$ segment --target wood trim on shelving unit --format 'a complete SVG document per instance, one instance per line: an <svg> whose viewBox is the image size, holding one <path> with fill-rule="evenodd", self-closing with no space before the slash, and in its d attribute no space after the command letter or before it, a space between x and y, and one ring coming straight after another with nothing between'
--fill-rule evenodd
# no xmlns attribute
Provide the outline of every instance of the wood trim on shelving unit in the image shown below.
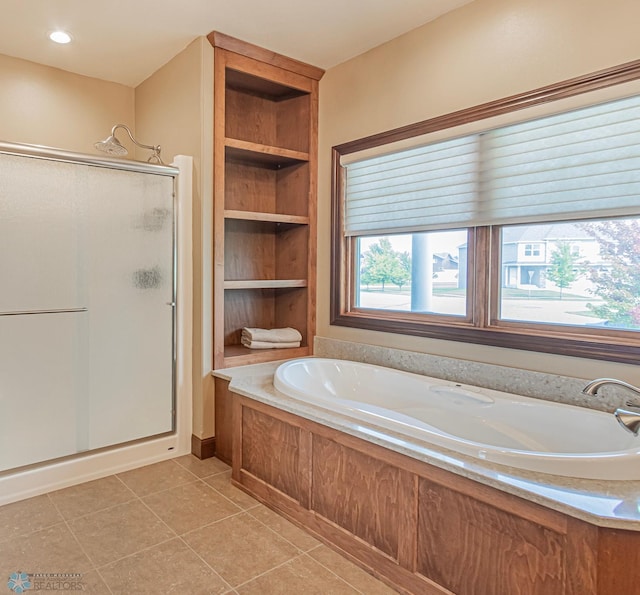
<svg viewBox="0 0 640 595"><path fill-rule="evenodd" d="M298 162L304 162L309 161L309 153L298 151L231 138L226 138L225 144L227 148L227 154L232 157L240 160L250 155L255 162L260 162L266 165L271 165L280 167Z"/></svg>
<svg viewBox="0 0 640 595"><path fill-rule="evenodd" d="M303 279L282 280L274 279L267 280L226 280L224 283L224 289L260 289L264 288L269 289L307 287L307 281Z"/></svg>
<svg viewBox="0 0 640 595"><path fill-rule="evenodd" d="M261 363L303 357L309 355L310 349L306 346L302 346L298 348L281 348L257 350L253 350L240 345L226 346L224 354L223 367L228 367ZM220 431L216 430L216 435Z"/></svg>
<svg viewBox="0 0 640 595"><path fill-rule="evenodd" d="M213 129L214 143L214 196L213 229L213 325L212 360L213 368L220 367L224 359L224 314L219 305L224 303L224 245L225 223L224 213L226 129L225 130L226 97L225 80L226 58L224 53L214 53L214 125ZM218 434L218 423L216 419L216 434Z"/></svg>
<svg viewBox="0 0 640 595"><path fill-rule="evenodd" d="M321 79L324 73L324 70L306 63L290 58L255 45L232 37L216 31L212 31L207 37L209 41L214 48L221 48L271 65L286 70L293 72L317 81Z"/></svg>
<svg viewBox="0 0 640 595"><path fill-rule="evenodd" d="M599 527L517 497L276 408L228 391L233 411L232 450L232 481L238 486L402 592L421 594L446 594L469 595L479 593L498 595L616 595L635 592L640 580L640 532Z"/></svg>
<svg viewBox="0 0 640 595"><path fill-rule="evenodd" d="M309 225L309 216L301 216L272 213L256 212L237 210L225 210L224 215L225 219L251 220L258 221L304 225Z"/></svg>
<svg viewBox="0 0 640 595"><path fill-rule="evenodd" d="M208 37L214 48L214 208L213 369L310 355L315 332L318 80L324 74L322 70L213 31ZM303 338L299 349L250 350L240 344L242 326L270 328L284 326L299 328Z"/></svg>

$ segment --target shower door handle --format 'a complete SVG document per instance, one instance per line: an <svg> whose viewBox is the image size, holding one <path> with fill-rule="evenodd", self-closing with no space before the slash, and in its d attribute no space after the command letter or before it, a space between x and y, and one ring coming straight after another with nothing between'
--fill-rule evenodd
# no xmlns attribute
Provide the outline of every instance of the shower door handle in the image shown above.
<svg viewBox="0 0 640 595"><path fill-rule="evenodd" d="M50 314L72 313L83 312L87 312L89 308L85 307L80 308L62 309L34 310L14 311L10 311L0 312L0 316L18 316L27 315Z"/></svg>

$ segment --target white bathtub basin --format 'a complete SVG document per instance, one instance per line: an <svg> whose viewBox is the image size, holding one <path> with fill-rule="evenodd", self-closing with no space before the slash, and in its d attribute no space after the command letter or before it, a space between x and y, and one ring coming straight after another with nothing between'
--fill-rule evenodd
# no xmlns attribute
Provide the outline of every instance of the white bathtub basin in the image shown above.
<svg viewBox="0 0 640 595"><path fill-rule="evenodd" d="M622 429L612 414L460 384L377 366L348 361L317 358L302 358L284 363L276 370L274 386L286 395L398 433L477 458L522 469L564 476L597 479L640 479L640 439Z"/></svg>

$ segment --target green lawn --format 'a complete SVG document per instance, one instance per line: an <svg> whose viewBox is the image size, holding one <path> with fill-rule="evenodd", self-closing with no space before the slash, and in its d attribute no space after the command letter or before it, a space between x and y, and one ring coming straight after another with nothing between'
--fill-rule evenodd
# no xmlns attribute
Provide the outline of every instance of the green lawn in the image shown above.
<svg viewBox="0 0 640 595"><path fill-rule="evenodd" d="M561 297L560 291L544 290L540 289L534 290L530 290L507 288L502 288L502 297L506 299L539 300L551 300L556 301L560 299L568 301L588 301L596 298L590 297L563 292ZM410 295L410 286L404 286L400 291L397 286L391 285L386 285L384 291L380 285L379 286L362 287L362 290L370 293L383 293L406 295ZM466 294L464 289L460 289L454 286L434 286L433 291L433 295L444 296L457 296L462 297Z"/></svg>

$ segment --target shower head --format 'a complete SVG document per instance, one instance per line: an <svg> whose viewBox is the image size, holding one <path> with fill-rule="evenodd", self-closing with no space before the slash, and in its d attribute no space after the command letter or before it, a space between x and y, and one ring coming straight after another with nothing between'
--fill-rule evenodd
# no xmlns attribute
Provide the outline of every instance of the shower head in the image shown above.
<svg viewBox="0 0 640 595"><path fill-rule="evenodd" d="M99 141L94 144L95 148L110 155L115 156L124 156L128 154L128 151L112 133L110 136L103 140Z"/></svg>
<svg viewBox="0 0 640 595"><path fill-rule="evenodd" d="M161 148L160 145L145 145L138 142L133 136L129 128L125 125L121 124L117 124L112 128L110 136L103 140L99 141L94 144L95 148L112 156L124 156L128 154L128 151L115 136L115 133L118 128L124 129L133 143L142 148L150 150L153 152L147 161L159 164L164 165L160 155Z"/></svg>

